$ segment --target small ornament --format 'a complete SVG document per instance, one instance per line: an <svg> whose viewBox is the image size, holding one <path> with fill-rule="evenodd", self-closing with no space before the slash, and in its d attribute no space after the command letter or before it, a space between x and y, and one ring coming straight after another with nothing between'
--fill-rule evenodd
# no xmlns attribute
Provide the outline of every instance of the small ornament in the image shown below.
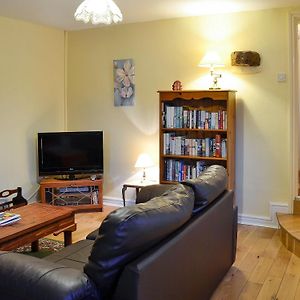
<svg viewBox="0 0 300 300"><path fill-rule="evenodd" d="M177 80L173 83L172 88L173 91L178 91L182 90L182 83L178 80Z"/></svg>

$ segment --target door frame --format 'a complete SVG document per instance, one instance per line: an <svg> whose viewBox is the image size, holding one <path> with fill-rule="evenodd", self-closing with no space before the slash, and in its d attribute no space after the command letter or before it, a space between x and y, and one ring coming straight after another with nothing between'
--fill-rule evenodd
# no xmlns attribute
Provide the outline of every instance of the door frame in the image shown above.
<svg viewBox="0 0 300 300"><path fill-rule="evenodd" d="M296 196L298 196L298 186L299 162L298 164L299 156L299 136L300 132L299 123L299 82L299 65L298 44L298 24L300 24L300 13L291 13L290 16L290 61L289 63L290 67L291 80L290 91L291 95L290 114L290 130L291 160L290 158L291 166L291 183L290 190L291 198L290 209L293 213L293 203Z"/></svg>

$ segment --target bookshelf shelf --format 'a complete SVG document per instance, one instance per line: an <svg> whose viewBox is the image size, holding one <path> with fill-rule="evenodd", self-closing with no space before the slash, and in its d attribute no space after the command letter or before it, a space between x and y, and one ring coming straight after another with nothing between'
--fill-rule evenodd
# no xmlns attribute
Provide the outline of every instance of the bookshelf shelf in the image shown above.
<svg viewBox="0 0 300 300"><path fill-rule="evenodd" d="M211 157L199 156L195 156L179 155L163 155L164 158L182 159L200 160L206 160L221 161L225 161L228 159L224 158Z"/></svg>
<svg viewBox="0 0 300 300"><path fill-rule="evenodd" d="M226 133L227 131L228 130L214 129L202 129L194 128L196 129L186 128L162 128L162 132L172 132L176 131L181 132L185 132L189 131L192 132L204 132L202 133L209 132L213 132Z"/></svg>
<svg viewBox="0 0 300 300"><path fill-rule="evenodd" d="M229 175L228 188L234 189L235 175L235 91L227 90L190 90L188 91L158 91L159 95L160 109L160 123L159 127L160 151L159 155L160 165L160 183L165 183L176 182L195 177L208 166L214 164L220 164L226 168Z"/></svg>

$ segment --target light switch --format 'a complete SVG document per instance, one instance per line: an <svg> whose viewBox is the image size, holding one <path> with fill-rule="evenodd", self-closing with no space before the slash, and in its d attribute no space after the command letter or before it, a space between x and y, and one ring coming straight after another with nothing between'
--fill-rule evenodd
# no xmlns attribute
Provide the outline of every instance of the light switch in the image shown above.
<svg viewBox="0 0 300 300"><path fill-rule="evenodd" d="M286 73L281 72L277 74L277 82L286 82Z"/></svg>

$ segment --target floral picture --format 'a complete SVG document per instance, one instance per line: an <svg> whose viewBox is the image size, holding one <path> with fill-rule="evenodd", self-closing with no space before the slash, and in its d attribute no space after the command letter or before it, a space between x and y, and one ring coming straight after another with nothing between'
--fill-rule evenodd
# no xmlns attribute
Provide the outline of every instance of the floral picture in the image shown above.
<svg viewBox="0 0 300 300"><path fill-rule="evenodd" d="M135 71L134 64L132 59L126 59L122 60L113 60L114 68L114 106L130 106L134 105L135 87Z"/></svg>

